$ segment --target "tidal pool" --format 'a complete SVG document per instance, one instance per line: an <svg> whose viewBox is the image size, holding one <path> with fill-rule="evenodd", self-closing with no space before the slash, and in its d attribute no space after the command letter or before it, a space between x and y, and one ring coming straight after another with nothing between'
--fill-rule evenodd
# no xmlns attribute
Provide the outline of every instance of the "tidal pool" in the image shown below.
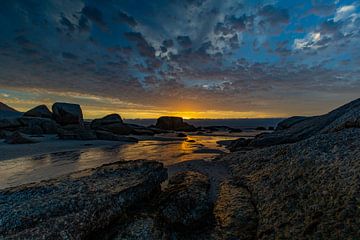
<svg viewBox="0 0 360 240"><path fill-rule="evenodd" d="M0 161L0 189L57 177L69 173L76 171L99 166L103 164L124 160L135 160L140 159L161 161L166 166L181 162L193 160L208 159L214 158L223 152L228 152L225 148L217 144L217 141L224 140L230 140L238 138L239 136L218 135L214 136L192 135L187 138L188 141L180 140L162 141L164 140L143 140L138 143L121 145L115 143L113 146L102 147L68 151L51 153Z"/></svg>

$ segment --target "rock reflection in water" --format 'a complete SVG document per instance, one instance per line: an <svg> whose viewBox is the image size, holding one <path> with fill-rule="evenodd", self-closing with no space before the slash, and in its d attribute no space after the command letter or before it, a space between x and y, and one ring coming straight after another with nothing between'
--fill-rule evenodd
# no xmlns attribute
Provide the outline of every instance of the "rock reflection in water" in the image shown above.
<svg viewBox="0 0 360 240"><path fill-rule="evenodd" d="M142 141L136 144L115 145L108 147L96 148L62 152L56 153L46 154L30 157L23 157L10 160L0 161L0 188L4 188L12 186L16 186L21 184L53 178L72 172L84 169L96 167L106 163L109 163L121 160L132 160L141 159L162 161L165 165L170 165L178 162L210 158L219 155L212 153L193 153L197 150L204 148L224 150L221 146L218 146L216 142L220 140L224 140L233 139L233 137L215 136L192 136L188 138L195 142L180 141L160 141L156 140Z"/></svg>

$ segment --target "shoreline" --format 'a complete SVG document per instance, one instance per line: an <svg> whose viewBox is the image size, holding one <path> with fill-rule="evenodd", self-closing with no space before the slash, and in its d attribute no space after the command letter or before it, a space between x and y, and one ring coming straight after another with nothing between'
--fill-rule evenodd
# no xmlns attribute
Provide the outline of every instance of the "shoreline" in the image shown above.
<svg viewBox="0 0 360 240"><path fill-rule="evenodd" d="M2 153L0 156L0 161L4 161L11 160L19 158L36 156L44 154L48 154L60 152L74 151L76 150L98 148L109 146L118 146L132 143L125 142L102 140L62 140L57 138L56 135L47 135L42 138L40 142L31 144L8 144L3 141L0 141L0 152Z"/></svg>

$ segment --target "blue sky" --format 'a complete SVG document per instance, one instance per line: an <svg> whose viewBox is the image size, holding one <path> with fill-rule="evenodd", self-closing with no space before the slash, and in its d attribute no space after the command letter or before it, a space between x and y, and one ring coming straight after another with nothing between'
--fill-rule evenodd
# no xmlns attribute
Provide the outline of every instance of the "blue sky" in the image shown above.
<svg viewBox="0 0 360 240"><path fill-rule="evenodd" d="M4 0L0 4L0 100L23 110L42 102L49 104L54 101L75 101L83 104L89 115L118 111L129 117L151 117L173 113L179 115L183 112L196 117L246 117L304 115L323 113L332 108L358 97L360 90L360 2L352 0L311 0L303 1L265 0L261 1L229 0L220 1L214 0L152 0L88 1L78 0L66 1Z"/></svg>

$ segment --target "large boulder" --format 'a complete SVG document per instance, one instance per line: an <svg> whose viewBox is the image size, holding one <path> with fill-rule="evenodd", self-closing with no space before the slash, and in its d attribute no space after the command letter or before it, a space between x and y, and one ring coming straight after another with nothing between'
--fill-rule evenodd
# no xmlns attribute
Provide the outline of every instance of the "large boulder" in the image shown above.
<svg viewBox="0 0 360 240"><path fill-rule="evenodd" d="M51 112L46 105L40 105L36 107L35 107L28 111L23 114L23 116L28 117L48 118L52 119L52 114Z"/></svg>
<svg viewBox="0 0 360 240"><path fill-rule="evenodd" d="M52 107L53 115L54 120L61 125L65 125L76 124L82 126L83 126L83 114L80 105L76 104L66 103L62 103L56 102L58 103L54 103Z"/></svg>
<svg viewBox="0 0 360 240"><path fill-rule="evenodd" d="M360 190L359 186L360 178L360 128L352 128L329 133L319 134L307 139L291 144L278 145L246 152L235 152L223 157L220 161L230 165L234 181L248 190L258 218L256 239L357 239L360 235Z"/></svg>
<svg viewBox="0 0 360 240"><path fill-rule="evenodd" d="M195 127L183 121L183 118L179 117L174 117L165 116L158 118L156 124L156 128L157 128L165 130L182 131L195 131L196 129Z"/></svg>
<svg viewBox="0 0 360 240"><path fill-rule="evenodd" d="M123 124L123 121L120 115L118 114L111 114L99 119L94 119L91 123L91 128L96 129L106 125L117 124Z"/></svg>
<svg viewBox="0 0 360 240"><path fill-rule="evenodd" d="M162 198L160 207L161 215L166 222L176 228L182 228L180 227L189 228L202 224L207 217L211 214L211 204L209 195L210 185L209 178L201 173L192 171L187 171L185 172L179 172L169 179L169 182L167 187L162 194L161 198Z"/></svg>
<svg viewBox="0 0 360 240"><path fill-rule="evenodd" d="M32 117L22 117L17 119L21 123L21 128L19 128L19 132L20 131L27 134L56 134L59 126L54 120L48 118Z"/></svg>
<svg viewBox="0 0 360 240"><path fill-rule="evenodd" d="M37 143L38 141L17 131L11 135L6 138L5 142L9 144L22 144Z"/></svg>
<svg viewBox="0 0 360 240"><path fill-rule="evenodd" d="M120 115L116 114L111 114L99 119L94 119L91 123L91 128L97 130L105 131L113 133L117 135L128 135L132 133L133 129L129 126L123 123L122 119L121 119Z"/></svg>
<svg viewBox="0 0 360 240"><path fill-rule="evenodd" d="M33 183L11 188L0 190L0 210L1 214L0 229L0 239L87 239L95 232L108 226L115 220L121 218L126 218L126 212L160 190L160 185L167 177L167 172L161 163L150 161L130 161L128 162L118 162L101 166L95 169L90 169L77 172L56 179Z"/></svg>

